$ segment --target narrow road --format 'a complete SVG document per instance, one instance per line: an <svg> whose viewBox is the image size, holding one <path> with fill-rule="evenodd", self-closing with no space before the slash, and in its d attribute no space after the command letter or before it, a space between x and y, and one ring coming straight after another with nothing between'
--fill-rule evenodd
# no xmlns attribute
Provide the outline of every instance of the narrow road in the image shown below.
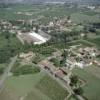
<svg viewBox="0 0 100 100"><path fill-rule="evenodd" d="M17 56L16 56L12 58L11 61L11 62L5 70L4 73L1 78L0 83L0 94L2 91L4 86L4 82L5 82L8 76L8 74L11 70L17 59Z"/></svg>
<svg viewBox="0 0 100 100"><path fill-rule="evenodd" d="M57 78L48 71L44 69L42 64L38 64L38 65L41 69L41 72L42 70L45 74L46 73L52 78L58 82L61 86L67 90L68 90L69 94L72 95L70 94L75 94L72 89L69 85L58 78ZM82 96L78 95L75 96L79 99L77 100L85 100Z"/></svg>
<svg viewBox="0 0 100 100"><path fill-rule="evenodd" d="M63 87L67 90L68 90L69 94L75 94L72 89L69 85L58 78L57 78L48 71L44 69L44 65L43 65L40 63L37 65L42 69L40 70L46 73L55 80ZM47 61L51 59L53 57L57 57L55 56L61 55L60 52L55 52L54 54L49 57L48 56L45 60L44 58L44 62L46 59ZM86 100L80 95L76 95L76 96L78 99L79 100ZM51 67L53 67L52 65Z"/></svg>

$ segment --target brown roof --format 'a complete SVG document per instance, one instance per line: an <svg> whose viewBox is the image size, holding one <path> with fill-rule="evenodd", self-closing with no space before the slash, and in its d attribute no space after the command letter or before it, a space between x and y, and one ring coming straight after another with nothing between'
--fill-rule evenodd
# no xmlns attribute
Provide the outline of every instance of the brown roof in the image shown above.
<svg viewBox="0 0 100 100"><path fill-rule="evenodd" d="M62 78L66 75L62 72L64 71L59 70L55 72L55 75Z"/></svg>

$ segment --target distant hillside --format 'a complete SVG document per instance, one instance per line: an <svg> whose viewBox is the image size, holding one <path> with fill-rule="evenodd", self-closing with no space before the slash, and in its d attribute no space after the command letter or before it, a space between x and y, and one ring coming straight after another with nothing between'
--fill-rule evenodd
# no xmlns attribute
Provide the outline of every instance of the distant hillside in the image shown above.
<svg viewBox="0 0 100 100"><path fill-rule="evenodd" d="M10 3L39 3L52 2L66 2L79 3L77 4L81 3L86 4L87 3L92 4L90 3L95 4L100 4L100 0L0 0L0 3L7 3L5 4Z"/></svg>

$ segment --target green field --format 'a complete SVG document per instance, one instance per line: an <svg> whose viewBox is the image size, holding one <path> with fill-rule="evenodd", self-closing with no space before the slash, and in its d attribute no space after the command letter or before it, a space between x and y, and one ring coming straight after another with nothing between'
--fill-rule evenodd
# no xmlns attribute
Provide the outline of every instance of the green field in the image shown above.
<svg viewBox="0 0 100 100"><path fill-rule="evenodd" d="M44 76L46 77L42 77L44 78L40 80L39 85L38 83L36 87L38 88L38 89L49 97L52 99L50 100L64 100L64 99L68 94L68 92L57 83L57 82L50 78L50 76Z"/></svg>
<svg viewBox="0 0 100 100"><path fill-rule="evenodd" d="M100 37L98 37L94 39L89 39L89 41L95 43L99 48L100 46Z"/></svg>
<svg viewBox="0 0 100 100"><path fill-rule="evenodd" d="M85 14L86 13L80 12L76 13L73 13L71 16L72 20L77 23L89 23L100 22L99 15L99 14L94 15L90 16Z"/></svg>
<svg viewBox="0 0 100 100"><path fill-rule="evenodd" d="M100 83L100 78L98 77L97 76L97 71L99 70L100 72L100 69L95 69L91 67L89 68L82 69L78 69L78 68L73 70L73 72L74 74L79 76L83 81L84 79L85 84L86 83L84 87L83 85L83 89L84 93L83 95L89 100L100 100L100 94L99 96L100 92L100 85L99 87ZM98 74L99 76L99 71ZM95 67L94 65L93 67Z"/></svg>
<svg viewBox="0 0 100 100"><path fill-rule="evenodd" d="M74 96L76 95L71 95L68 100L79 100Z"/></svg>
<svg viewBox="0 0 100 100"><path fill-rule="evenodd" d="M5 88L1 94L0 95L0 100L18 100L22 98L25 98L22 100L64 100L64 99L68 94L68 92L63 88L54 80L52 79L44 73L42 72L40 72L40 73L32 75L25 75L17 77L12 76L8 78L5 84Z"/></svg>
<svg viewBox="0 0 100 100"><path fill-rule="evenodd" d="M4 71L7 66L7 63L3 63L1 64L0 65L0 75L2 75Z"/></svg>
<svg viewBox="0 0 100 100"><path fill-rule="evenodd" d="M32 75L28 75L17 77L13 77L13 76L8 78L8 79L5 84L5 89L4 90L0 95L0 99L3 100L18 100L23 96L24 96L29 93L33 90L34 90L35 86L40 80L41 78L45 76L45 74L43 73L37 73L39 74ZM12 98L14 99L11 99Z"/></svg>
<svg viewBox="0 0 100 100"><path fill-rule="evenodd" d="M19 19L17 20L22 19L38 19L40 22L45 23L49 21L54 17L64 17L71 16L72 21L76 22L77 23L82 23L87 22L85 23L92 22L100 22L99 15L100 14L92 10L86 9L70 8L65 7L67 6L61 6L55 5L57 6L52 6L36 5L32 6L31 4L31 6L25 5L15 5L17 6L13 6L7 9L0 9L0 19L16 20ZM26 12L33 14L31 15L25 15ZM18 14L18 12L21 12L25 14ZM42 15L42 19L41 17Z"/></svg>

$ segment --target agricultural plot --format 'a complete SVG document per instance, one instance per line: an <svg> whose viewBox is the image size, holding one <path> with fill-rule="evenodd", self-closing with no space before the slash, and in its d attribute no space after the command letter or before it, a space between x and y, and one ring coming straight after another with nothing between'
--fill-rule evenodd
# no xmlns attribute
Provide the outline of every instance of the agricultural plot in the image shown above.
<svg viewBox="0 0 100 100"><path fill-rule="evenodd" d="M59 19L61 17L71 16L72 21L77 22L75 23L91 22L98 22L100 21L99 18L99 13L97 13L94 11L89 10L85 9L88 11L86 11L82 9L81 10L76 8L68 8L64 6L50 6L38 5L30 6L22 5L24 6L19 6L11 7L8 9L0 9L0 19L16 20L19 19L17 20L22 19L38 19L41 23L45 23L49 21L54 17L58 17L59 15Z"/></svg>
<svg viewBox="0 0 100 100"><path fill-rule="evenodd" d="M20 5L22 6L16 5L18 6L7 8L9 9L0 9L0 19L4 19L13 20L26 19L30 19L37 18L37 15L42 12L45 11L45 7L43 6L26 6L22 5L24 6Z"/></svg>
<svg viewBox="0 0 100 100"><path fill-rule="evenodd" d="M0 100L2 97L2 100L18 100L22 98L24 99L22 100L64 100L64 99L68 94L68 92L63 88L54 80L52 79L44 73L43 72L39 72L41 73L30 75L24 75L17 77L13 76L9 77L5 84L5 88L3 92L2 93L1 95L0 93Z"/></svg>
<svg viewBox="0 0 100 100"><path fill-rule="evenodd" d="M36 87L42 92L47 95L47 96L51 98L51 100L64 100L64 99L68 94L68 92L57 83L57 82L50 78L50 76L45 76L44 78L43 76L43 80L42 78L39 83L38 83Z"/></svg>
<svg viewBox="0 0 100 100"><path fill-rule="evenodd" d="M77 45L81 45L83 47L87 47L85 46L92 47L93 45L85 41L81 40L77 40L70 42L66 43L66 46L65 43L60 43L62 42L55 44L54 44L51 46L58 49L62 49L67 48L67 50L70 46Z"/></svg>
<svg viewBox="0 0 100 100"><path fill-rule="evenodd" d="M12 100L16 100L17 97L17 100L21 98L22 97L23 97L33 90L34 90L35 86L41 79L45 74L43 73L39 73L37 74L31 75L27 75L23 76L25 75L18 77L13 77L13 76L8 78L8 79L5 84L5 91L4 89L3 94L0 95L0 100L2 96L2 98L6 97L6 92L7 94L8 92L9 98L15 98ZM1 100L9 100L6 98L4 99ZM11 94L13 95L10 95Z"/></svg>
<svg viewBox="0 0 100 100"><path fill-rule="evenodd" d="M92 23L96 22L100 22L99 15L97 14L92 16L86 15L86 14L82 12L77 12L79 13L73 13L71 16L72 21L74 21L76 23L90 23L88 22Z"/></svg>
<svg viewBox="0 0 100 100"><path fill-rule="evenodd" d="M83 87L84 94L83 95L89 100L100 100L100 94L99 96L100 90L99 86L100 84L100 78L97 77L97 72L96 74L97 70L96 72L97 69L91 67L91 68L82 69L78 69L78 68L73 70L73 72L74 74L79 76L83 81L84 79L85 85Z"/></svg>
<svg viewBox="0 0 100 100"><path fill-rule="evenodd" d="M94 39L89 39L89 41L95 43L99 48L100 46L100 37L98 37Z"/></svg>

